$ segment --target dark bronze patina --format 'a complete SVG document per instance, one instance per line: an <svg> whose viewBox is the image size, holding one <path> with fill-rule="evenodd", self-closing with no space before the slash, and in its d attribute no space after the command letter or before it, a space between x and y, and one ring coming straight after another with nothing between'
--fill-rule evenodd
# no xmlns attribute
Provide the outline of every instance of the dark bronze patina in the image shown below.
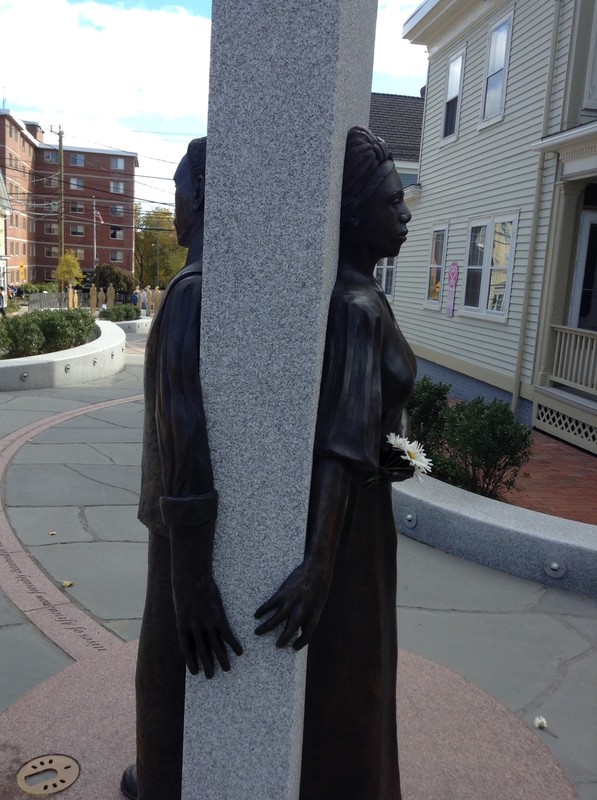
<svg viewBox="0 0 597 800"><path fill-rule="evenodd" d="M309 643L300 800L399 800L400 794L396 726L396 533L389 480L369 481L385 460L388 433L407 434L405 407L413 387L416 370L415 357L400 331L384 293L374 279L374 268L380 258L397 255L406 237L410 213L405 205L401 183L385 143L365 129L355 128L349 132L345 158L338 274L330 305L316 433L305 558L271 598L255 612L258 618L270 615L256 630L260 635L284 624L276 645L282 647L292 642L297 650Z"/></svg>
<svg viewBox="0 0 597 800"><path fill-rule="evenodd" d="M385 295L374 279L375 264L383 257L397 255L406 236L410 213L405 205L401 183L385 143L364 128L353 128L348 135L344 170L338 275L330 304L316 434L304 560L254 616L263 620L256 632L263 635L283 624L277 646L309 647L300 800L400 800L395 711L396 660L396 536L389 480L367 481L383 465L388 433L406 434L405 406L412 390L416 370L414 356L397 325ZM213 677L217 665L230 670L228 647L238 655L243 652L229 626L212 571L212 546L217 509L199 374L205 140L193 140L176 173L176 226L179 242L190 249L186 267L173 280L162 301L146 345L145 421L139 518L150 529L148 586L137 664L137 765L126 769L121 786L126 796L140 800L180 800L185 670Z"/></svg>

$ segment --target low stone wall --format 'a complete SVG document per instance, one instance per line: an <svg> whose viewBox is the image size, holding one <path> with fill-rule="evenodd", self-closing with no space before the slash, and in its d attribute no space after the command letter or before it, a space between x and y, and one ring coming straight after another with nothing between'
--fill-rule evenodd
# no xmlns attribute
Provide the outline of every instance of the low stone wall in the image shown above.
<svg viewBox="0 0 597 800"><path fill-rule="evenodd" d="M150 327L154 317L142 316L141 318L134 320L119 321L114 323L126 333L140 334L149 332Z"/></svg>
<svg viewBox="0 0 597 800"><path fill-rule="evenodd" d="M99 336L91 342L78 347L53 353L21 358L0 360L0 391L14 391L28 389L39 389L84 383L121 372L125 365L125 332L117 325L109 321L97 320L96 325L99 330Z"/></svg>
<svg viewBox="0 0 597 800"><path fill-rule="evenodd" d="M475 495L427 476L423 481L410 480L393 485L394 512L398 529L402 534L443 551L538 583L579 593L597 596L597 526L555 517Z"/></svg>

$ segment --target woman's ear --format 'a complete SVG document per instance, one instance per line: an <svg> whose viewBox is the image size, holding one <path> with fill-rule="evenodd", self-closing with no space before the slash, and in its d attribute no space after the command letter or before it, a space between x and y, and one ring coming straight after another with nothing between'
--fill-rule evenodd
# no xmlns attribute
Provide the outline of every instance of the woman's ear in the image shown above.
<svg viewBox="0 0 597 800"><path fill-rule="evenodd" d="M199 210L204 203L205 193L205 178L203 175L199 175L196 180L195 187L194 206L195 210Z"/></svg>

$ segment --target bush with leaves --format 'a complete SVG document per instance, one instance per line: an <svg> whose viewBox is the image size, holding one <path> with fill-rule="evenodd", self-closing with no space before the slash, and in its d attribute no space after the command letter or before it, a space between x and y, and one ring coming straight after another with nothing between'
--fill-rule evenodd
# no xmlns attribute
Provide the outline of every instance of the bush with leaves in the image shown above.
<svg viewBox="0 0 597 800"><path fill-rule="evenodd" d="M9 317L4 320L2 324L5 329L6 337L5 336L6 351L2 354L3 358L14 358L25 357L39 354L44 343L45 339L43 333L35 319L32 319L30 314Z"/></svg>
<svg viewBox="0 0 597 800"><path fill-rule="evenodd" d="M110 309L103 309L99 315L100 319L103 319L115 322L133 320L139 319L141 314L140 310L135 306L131 304L120 304L122 305L117 305Z"/></svg>
<svg viewBox="0 0 597 800"><path fill-rule="evenodd" d="M488 403L480 396L473 400L450 403L448 396L450 386L446 384L434 384L426 377L417 383L409 405L413 438L421 442L433 463L433 475L439 479L472 492L498 500L514 488L523 466L531 457L531 430L518 420L507 404L497 399Z"/></svg>
<svg viewBox="0 0 597 800"><path fill-rule="evenodd" d="M90 313L83 309L57 311L51 310L37 311L9 318L2 322L3 330L0 340L0 358L14 358L31 356L76 347L94 338L95 323Z"/></svg>

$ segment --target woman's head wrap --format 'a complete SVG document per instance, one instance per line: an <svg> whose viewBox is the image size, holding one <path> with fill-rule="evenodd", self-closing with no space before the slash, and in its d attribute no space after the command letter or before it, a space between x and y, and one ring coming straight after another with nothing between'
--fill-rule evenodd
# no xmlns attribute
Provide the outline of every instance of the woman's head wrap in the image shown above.
<svg viewBox="0 0 597 800"><path fill-rule="evenodd" d="M363 127L355 126L348 133L345 155L342 191L342 208L343 214L350 213L358 210L373 193L385 178L395 168L391 152L384 140L376 136L369 130Z"/></svg>
<svg viewBox="0 0 597 800"><path fill-rule="evenodd" d="M191 168L192 177L195 181L200 176L205 176L206 158L206 136L192 140L189 144L187 150L187 155Z"/></svg>

